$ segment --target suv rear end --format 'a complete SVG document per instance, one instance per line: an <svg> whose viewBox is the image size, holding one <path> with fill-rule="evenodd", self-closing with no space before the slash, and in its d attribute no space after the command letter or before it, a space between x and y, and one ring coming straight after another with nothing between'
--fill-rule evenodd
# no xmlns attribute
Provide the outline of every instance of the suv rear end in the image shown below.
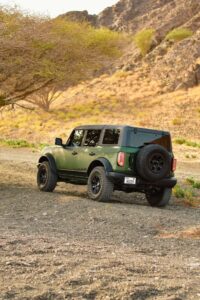
<svg viewBox="0 0 200 300"><path fill-rule="evenodd" d="M117 155L116 164L112 172L109 173L109 177L114 183L115 189L130 192L138 191L146 194L147 199L152 206L163 206L167 204L170 198L172 189L176 184L177 181L174 177L174 173L176 166L176 162L172 150L171 137L169 132L125 126L123 129L120 149Z"/></svg>

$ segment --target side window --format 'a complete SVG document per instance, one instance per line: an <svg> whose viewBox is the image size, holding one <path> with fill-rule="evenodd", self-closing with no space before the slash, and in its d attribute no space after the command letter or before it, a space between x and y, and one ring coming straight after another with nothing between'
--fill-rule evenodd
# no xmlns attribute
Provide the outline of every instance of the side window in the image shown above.
<svg viewBox="0 0 200 300"><path fill-rule="evenodd" d="M84 143L84 147L85 146L95 147L99 141L100 136L101 132L101 130L88 130L87 133L86 138Z"/></svg>
<svg viewBox="0 0 200 300"><path fill-rule="evenodd" d="M120 130L118 129L106 129L105 132L103 140L103 144L117 145L119 140L120 132Z"/></svg>
<svg viewBox="0 0 200 300"><path fill-rule="evenodd" d="M76 130L73 133L71 138L70 139L69 146L81 146L82 141L84 134L84 130L80 129Z"/></svg>

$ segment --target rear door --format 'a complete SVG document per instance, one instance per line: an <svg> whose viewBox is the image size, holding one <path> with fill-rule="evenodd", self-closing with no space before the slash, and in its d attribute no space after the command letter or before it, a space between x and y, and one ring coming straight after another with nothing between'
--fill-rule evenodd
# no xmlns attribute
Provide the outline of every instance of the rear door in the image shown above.
<svg viewBox="0 0 200 300"><path fill-rule="evenodd" d="M99 157L99 155L102 150L102 146L99 146L99 143L102 131L101 129L88 129L85 135L85 136L81 150L79 153L80 154L78 158L78 165L81 171L82 171L86 172L89 166L92 161Z"/></svg>

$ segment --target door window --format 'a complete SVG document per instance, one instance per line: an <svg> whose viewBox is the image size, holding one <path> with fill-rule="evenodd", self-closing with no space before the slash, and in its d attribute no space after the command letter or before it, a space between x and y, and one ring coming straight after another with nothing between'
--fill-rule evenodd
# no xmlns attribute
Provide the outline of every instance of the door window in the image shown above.
<svg viewBox="0 0 200 300"><path fill-rule="evenodd" d="M76 130L73 133L71 139L70 137L70 141L68 145L71 146L81 146L81 145L83 138L84 134L84 130L80 129Z"/></svg>
<svg viewBox="0 0 200 300"><path fill-rule="evenodd" d="M87 133L86 138L84 144L84 146L95 147L99 141L101 132L101 130L88 130Z"/></svg>

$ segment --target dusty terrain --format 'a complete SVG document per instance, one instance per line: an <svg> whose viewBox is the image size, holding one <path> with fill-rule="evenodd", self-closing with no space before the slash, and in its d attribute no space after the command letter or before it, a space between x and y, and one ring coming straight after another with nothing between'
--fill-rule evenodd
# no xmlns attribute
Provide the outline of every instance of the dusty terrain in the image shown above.
<svg viewBox="0 0 200 300"><path fill-rule="evenodd" d="M0 148L0 286L0 299L32 299L36 300L59 299L166 299L172 300L189 299L200 300L200 242L199 238L200 222L199 218L200 210L179 205L173 199L168 207L164 209L150 208L142 196L133 194L114 193L112 200L108 203L97 203L87 199L86 188L63 184L59 184L55 192L51 194L39 192L36 187L35 176L38 153L33 153L29 150ZM177 173L179 178L193 174L193 166L182 163ZM200 173L196 165L196 177L200 176Z"/></svg>

